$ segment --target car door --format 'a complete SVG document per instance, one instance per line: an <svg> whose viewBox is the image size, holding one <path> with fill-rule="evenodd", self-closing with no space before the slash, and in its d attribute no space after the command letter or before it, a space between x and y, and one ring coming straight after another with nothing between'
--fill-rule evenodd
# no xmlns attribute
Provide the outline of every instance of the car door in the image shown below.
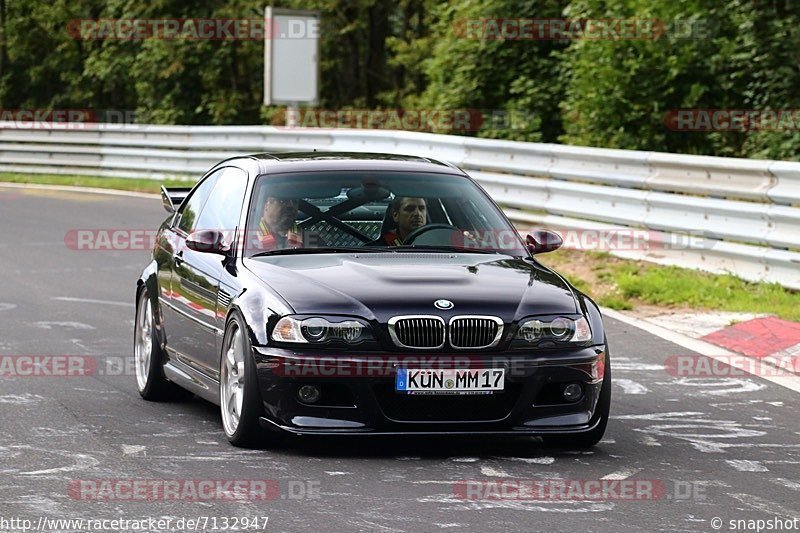
<svg viewBox="0 0 800 533"><path fill-rule="evenodd" d="M168 239L172 244L172 254L169 262L171 273L169 290L164 292L163 305L164 325L167 341L167 349L172 357L199 370L200 366L193 362L197 359L197 354L207 349L204 345L210 339L213 347L214 337L213 330L209 330L210 319L202 319L202 310L213 297L210 291L202 289L205 284L195 265L196 261L193 252L191 256L191 263L186 263L187 254L186 239L195 226L200 214L224 169L220 169L205 177L183 202L168 232Z"/></svg>
<svg viewBox="0 0 800 533"><path fill-rule="evenodd" d="M236 167L226 167L216 171L210 177L210 189L205 200L199 196L196 204L190 203L175 227L177 242L172 279L172 300L173 318L168 337L168 343L176 353L176 357L184 363L207 376L218 379L218 337L222 336L223 331L217 316L219 282L226 259L222 255L191 250L186 247L186 238L194 231L212 229L222 231L228 243L233 242L234 234L238 222L247 182L247 173ZM200 207L195 212L195 205Z"/></svg>
<svg viewBox="0 0 800 533"><path fill-rule="evenodd" d="M216 254L199 252L186 249L183 254L185 273L191 273L192 279L183 279L184 287L200 295L201 300L193 307L198 323L202 322L204 330L203 345L192 353L194 361L203 372L215 379L219 379L219 357L224 329L226 305L232 295L226 292L220 299L220 284L224 269L232 265L232 258ZM209 198L202 210L193 230L222 230L224 242L234 248L247 185L247 173L238 167L226 167L219 177ZM207 332L213 333L213 337L206 336Z"/></svg>

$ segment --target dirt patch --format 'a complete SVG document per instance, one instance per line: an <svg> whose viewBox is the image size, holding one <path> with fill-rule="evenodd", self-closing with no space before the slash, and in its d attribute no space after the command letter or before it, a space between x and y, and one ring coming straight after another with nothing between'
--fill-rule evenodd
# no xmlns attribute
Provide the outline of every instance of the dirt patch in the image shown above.
<svg viewBox="0 0 800 533"><path fill-rule="evenodd" d="M556 270L579 289L594 299L598 300L608 297L620 297L618 288L613 279L612 266L621 263L619 259L606 254L592 254L575 250L562 249L555 252L537 257L538 260L547 266Z"/></svg>
<svg viewBox="0 0 800 533"><path fill-rule="evenodd" d="M683 304L666 306L649 304L637 299L624 296L620 290L615 280L620 268L633 263L638 264L643 268L651 268L649 264L616 257L609 254L566 249L562 249L536 258L547 266L556 270L580 290L602 305L616 309L633 310L644 316L652 316L697 311L699 308Z"/></svg>

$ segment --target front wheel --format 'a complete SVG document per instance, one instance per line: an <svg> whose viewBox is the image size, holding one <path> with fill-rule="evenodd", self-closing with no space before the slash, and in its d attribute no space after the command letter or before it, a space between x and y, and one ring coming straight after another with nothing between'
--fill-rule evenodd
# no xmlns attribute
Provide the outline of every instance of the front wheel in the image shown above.
<svg viewBox="0 0 800 533"><path fill-rule="evenodd" d="M241 447L252 447L263 444L266 434L259 425L259 419L263 411L251 346L244 321L238 313L234 313L228 323L225 333L220 361L220 403L222 423L225 435L231 444Z"/></svg>

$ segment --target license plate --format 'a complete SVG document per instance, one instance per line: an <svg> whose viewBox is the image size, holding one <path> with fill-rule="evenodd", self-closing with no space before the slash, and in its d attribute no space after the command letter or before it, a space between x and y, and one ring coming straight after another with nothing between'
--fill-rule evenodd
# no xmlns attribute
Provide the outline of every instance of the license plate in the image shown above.
<svg viewBox="0 0 800 533"><path fill-rule="evenodd" d="M397 392L411 394L490 394L504 390L504 368L462 370L456 369L416 369L398 368L395 386Z"/></svg>

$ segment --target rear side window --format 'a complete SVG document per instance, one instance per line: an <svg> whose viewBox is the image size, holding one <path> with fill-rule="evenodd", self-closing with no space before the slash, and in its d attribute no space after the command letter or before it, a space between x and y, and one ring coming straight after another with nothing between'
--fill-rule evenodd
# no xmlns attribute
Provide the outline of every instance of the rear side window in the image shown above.
<svg viewBox="0 0 800 533"><path fill-rule="evenodd" d="M208 199L216 183L217 179L225 169L220 169L209 176L198 185L187 198L180 207L177 228L186 233L190 233L194 227L198 215Z"/></svg>
<svg viewBox="0 0 800 533"><path fill-rule="evenodd" d="M200 216L193 229L206 230L217 230L223 232L229 241L238 225L247 184L247 174L241 169L234 167L226 167L217 179L213 190L201 212Z"/></svg>

